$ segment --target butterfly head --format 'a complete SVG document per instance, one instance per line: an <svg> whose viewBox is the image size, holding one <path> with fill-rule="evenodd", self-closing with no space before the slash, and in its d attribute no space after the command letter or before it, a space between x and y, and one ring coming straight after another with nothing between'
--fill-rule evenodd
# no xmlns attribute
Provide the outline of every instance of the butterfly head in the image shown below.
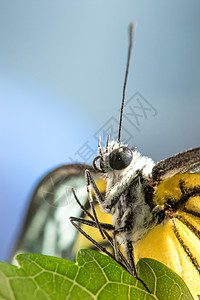
<svg viewBox="0 0 200 300"><path fill-rule="evenodd" d="M118 142L113 141L109 142L109 136L105 147L101 149L100 140L99 138L99 144L98 151L99 155L94 159L93 164L94 168L99 172L104 173L106 173L110 171L115 171L115 170L119 171L123 170L128 167L131 163L133 159L133 150L127 147L127 145L122 145ZM97 167L96 162L98 162L98 166Z"/></svg>

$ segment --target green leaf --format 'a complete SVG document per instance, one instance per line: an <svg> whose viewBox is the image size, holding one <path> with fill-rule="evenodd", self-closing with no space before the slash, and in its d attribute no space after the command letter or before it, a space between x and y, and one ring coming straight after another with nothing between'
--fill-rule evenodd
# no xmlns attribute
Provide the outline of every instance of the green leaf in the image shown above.
<svg viewBox="0 0 200 300"><path fill-rule="evenodd" d="M160 300L175 299L193 299L187 287L178 275L165 266L155 260L147 259L140 260L137 266L139 276L147 285L153 294L149 294L139 282L110 258L97 252L90 250L81 250L77 255L77 263L58 258L48 256L32 254L21 254L16 257L20 267L17 267L0 261L0 299L16 299L20 300L45 299L55 299L59 300L66 299L75 300L82 299L86 300L93 299L107 299L111 300L122 299L155 299Z"/></svg>

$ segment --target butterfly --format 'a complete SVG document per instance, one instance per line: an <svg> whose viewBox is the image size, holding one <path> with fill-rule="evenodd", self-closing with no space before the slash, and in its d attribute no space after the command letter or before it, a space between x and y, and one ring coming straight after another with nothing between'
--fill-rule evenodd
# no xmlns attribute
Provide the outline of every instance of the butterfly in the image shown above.
<svg viewBox="0 0 200 300"><path fill-rule="evenodd" d="M74 244L76 232L66 225L66 220L69 216L72 224L90 241L101 250L109 255L108 248L109 243L114 253L112 257L118 261L124 261L129 272L137 278L137 272L135 264L140 258L145 257L153 258L165 264L179 274L189 287L193 295L200 293L200 173L200 147L184 151L155 164L150 158L142 156L138 151L120 143L125 92L132 45L132 33L133 27L131 24L130 33L128 59L124 85L119 127L118 141L108 141L103 149L99 139L98 155L93 162L93 166L81 164L73 164L59 167L46 175L40 182L33 195L24 226L17 244L15 251L22 251L47 254L69 258L74 256L73 249L88 246L87 240L78 235ZM78 205L76 212L72 210L70 205L75 202L70 188L74 187L74 196L84 212L80 212ZM96 198L97 206L93 203ZM86 203L85 207L79 203ZM71 217L74 213L78 217ZM88 202L91 206L90 212Z"/></svg>

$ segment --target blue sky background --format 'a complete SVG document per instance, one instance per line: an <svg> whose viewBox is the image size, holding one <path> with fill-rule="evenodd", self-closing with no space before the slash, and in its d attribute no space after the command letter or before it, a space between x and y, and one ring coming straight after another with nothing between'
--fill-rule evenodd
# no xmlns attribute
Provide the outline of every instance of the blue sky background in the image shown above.
<svg viewBox="0 0 200 300"><path fill-rule="evenodd" d="M139 1L107 1L79 0L67 1L37 0L31 1L19 0L15 2L1 1L0 6L0 174L0 259L5 260L16 237L32 192L40 178L48 171L59 165L70 162L69 157L75 157L75 153L87 140L94 149L97 143L93 136L105 122L113 116L118 119L128 47L128 25L134 20L137 24L134 36L134 46L127 90L127 99L138 91L158 112L157 116L148 115L147 119L141 119L140 131L136 131L125 122L126 127L133 135L131 146L135 145L142 154L147 155L158 161L176 153L200 145L199 127L200 95L200 20L199 16L200 4L198 0L188 1L184 0L172 1L145 0Z"/></svg>

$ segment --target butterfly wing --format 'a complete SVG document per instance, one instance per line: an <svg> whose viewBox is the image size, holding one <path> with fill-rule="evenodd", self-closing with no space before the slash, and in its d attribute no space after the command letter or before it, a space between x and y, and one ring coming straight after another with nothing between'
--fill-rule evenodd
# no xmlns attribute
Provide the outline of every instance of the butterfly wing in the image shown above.
<svg viewBox="0 0 200 300"><path fill-rule="evenodd" d="M157 189L155 193L154 200L155 204L164 209L166 217L163 221L151 230L148 233L143 239L136 244L135 249L135 254L136 262L139 258L146 257L158 260L166 265L180 275L187 284L194 296L200 293L200 256L199 252L200 244L200 173L200 147L192 149L179 153L160 162L155 165L152 171L152 176L157 185Z"/></svg>
<svg viewBox="0 0 200 300"><path fill-rule="evenodd" d="M178 173L194 172L198 172L200 167L200 147L196 148L193 148L177 154L157 163L153 168L152 172L152 176L154 181L161 181L171 177Z"/></svg>
<svg viewBox="0 0 200 300"><path fill-rule="evenodd" d="M200 293L200 255L199 251L200 247L200 174L196 173L180 173L169 178L160 183L154 197L154 202L161 210L165 215L165 219L148 232L149 233L135 245L135 254L136 260L143 257L148 257L158 260L166 265L179 274L186 283L194 296Z"/></svg>
<svg viewBox="0 0 200 300"><path fill-rule="evenodd" d="M99 176L90 165L80 164L69 164L57 168L49 173L40 181L33 194L24 224L13 253L17 253L30 252L35 253L46 254L66 258L72 258L71 247L77 233L69 221L69 216L80 216L81 212L80 208L74 199L72 192L72 188L75 188L78 197L82 204L85 204L87 200L87 194L84 174L86 169L88 169L96 180L98 180Z"/></svg>

